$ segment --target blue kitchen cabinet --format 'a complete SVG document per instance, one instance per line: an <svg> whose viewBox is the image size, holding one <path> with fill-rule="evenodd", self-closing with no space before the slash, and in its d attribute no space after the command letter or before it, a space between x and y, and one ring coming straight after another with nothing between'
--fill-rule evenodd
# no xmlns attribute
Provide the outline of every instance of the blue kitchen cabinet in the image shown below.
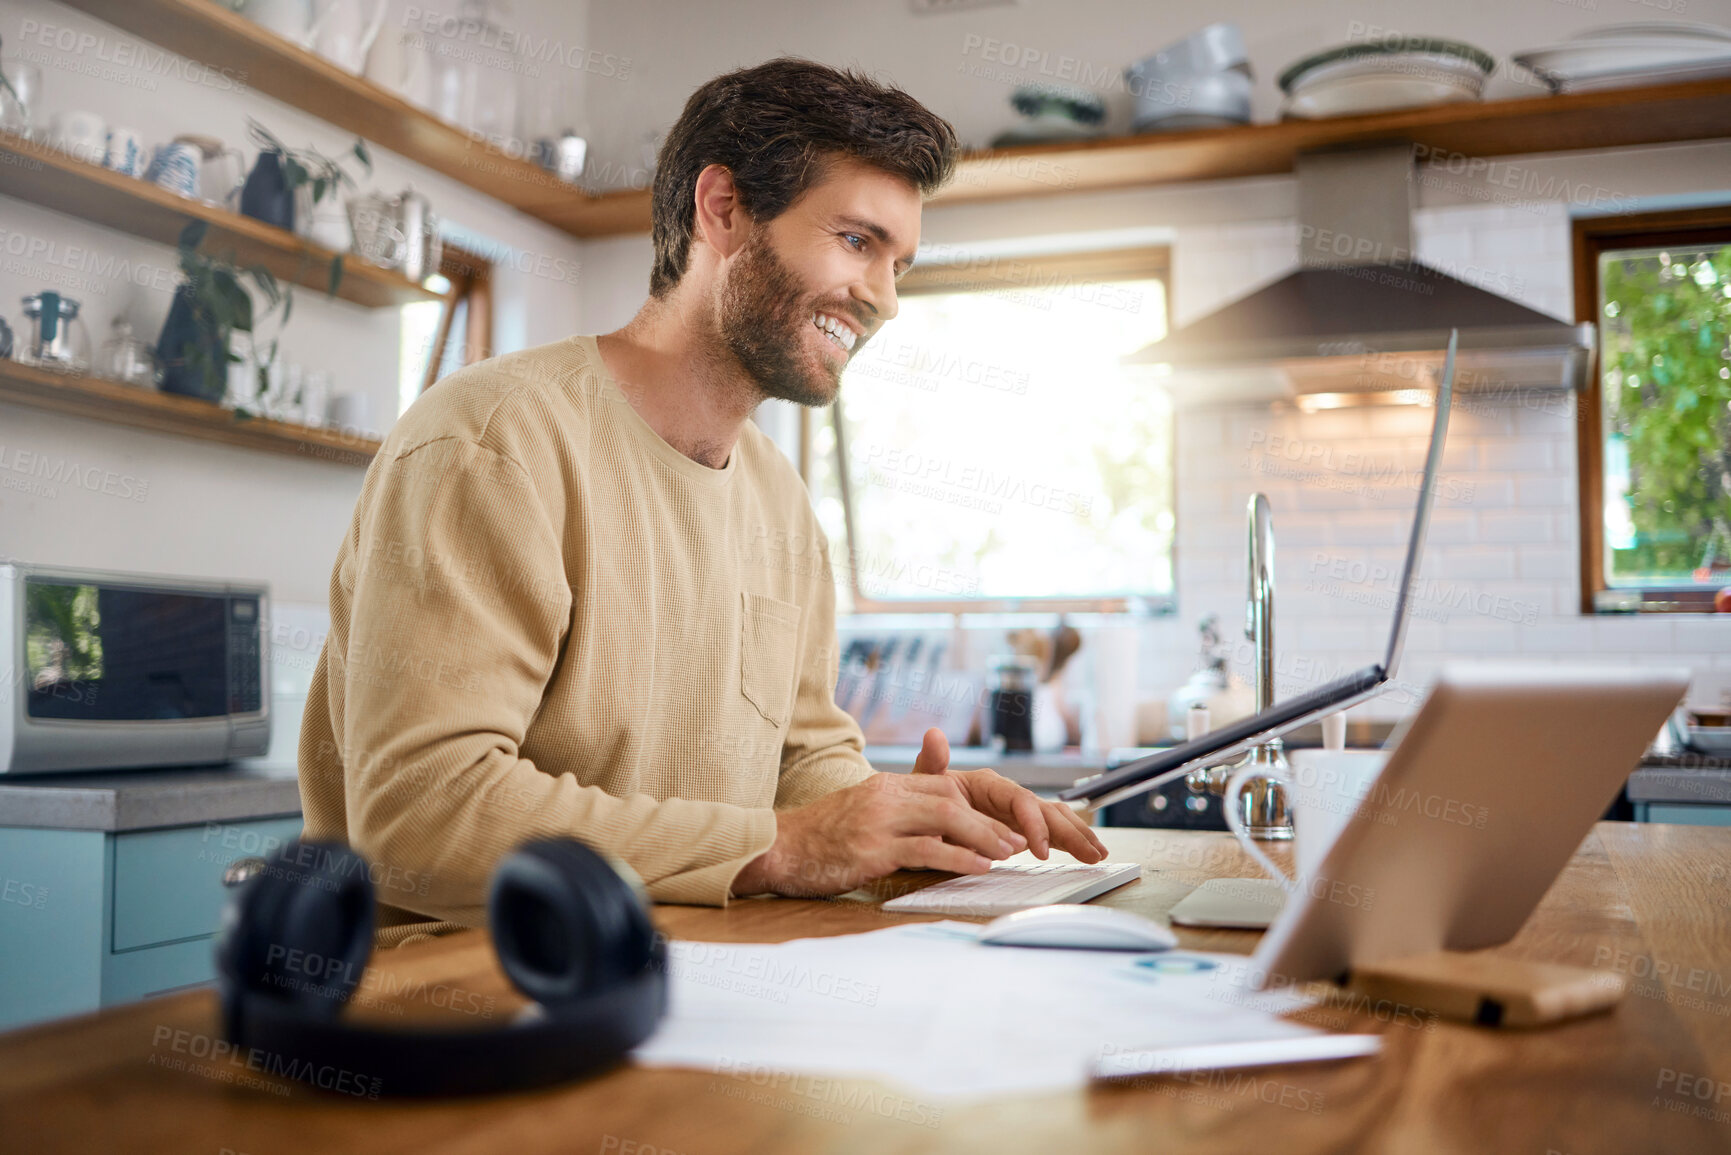
<svg viewBox="0 0 1731 1155"><path fill-rule="evenodd" d="M1731 826L1731 807L1682 803L1636 802L1634 806L1636 820L1643 822L1719 826Z"/></svg>
<svg viewBox="0 0 1731 1155"><path fill-rule="evenodd" d="M213 940L229 890L224 884L224 871L237 859L265 856L272 848L298 836L302 820L296 815L145 829L110 830L0 827L0 1030L209 983L214 979Z"/></svg>

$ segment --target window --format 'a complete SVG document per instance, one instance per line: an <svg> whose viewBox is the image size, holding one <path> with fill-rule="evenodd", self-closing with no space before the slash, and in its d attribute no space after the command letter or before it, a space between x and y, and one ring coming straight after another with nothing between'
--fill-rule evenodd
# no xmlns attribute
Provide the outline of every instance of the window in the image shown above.
<svg viewBox="0 0 1731 1155"><path fill-rule="evenodd" d="M401 312L399 368L399 414L407 410L421 392L452 371L492 355L490 263L484 258L447 242L443 243L438 277L429 279L429 285L445 284L443 299L405 305Z"/></svg>
<svg viewBox="0 0 1731 1155"><path fill-rule="evenodd" d="M1731 209L1589 219L1576 224L1577 315L1596 321L1600 334L1598 371L1582 397L1580 432L1583 610L1710 611L1713 591L1731 584Z"/></svg>
<svg viewBox="0 0 1731 1155"><path fill-rule="evenodd" d="M1173 589L1172 417L1166 393L1119 366L1120 357L1164 336L1167 326L1167 249L1159 248L1051 258L997 259L910 272L898 288L899 314L848 366L839 403L813 433L805 462L819 516L831 541L841 584L851 590L854 610L1124 609L1136 598L1164 609Z"/></svg>

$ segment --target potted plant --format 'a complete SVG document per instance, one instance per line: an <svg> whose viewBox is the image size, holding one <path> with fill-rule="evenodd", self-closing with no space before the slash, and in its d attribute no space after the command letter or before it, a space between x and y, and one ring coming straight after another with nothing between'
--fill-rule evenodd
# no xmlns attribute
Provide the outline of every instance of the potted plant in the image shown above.
<svg viewBox="0 0 1731 1155"><path fill-rule="evenodd" d="M281 309L280 324L286 324L292 307L292 294L262 265L242 270L229 259L199 251L209 225L196 220L188 224L179 238L179 264L185 279L178 287L156 346L156 356L162 368L162 389L219 403L226 392L229 365L242 359L229 351L230 337L236 332L252 334L256 323L275 310ZM253 300L242 281L248 278L268 303L263 313L255 314ZM333 269L332 292L340 275L340 258ZM270 358L259 365L261 381Z"/></svg>
<svg viewBox="0 0 1731 1155"><path fill-rule="evenodd" d="M355 191L358 187L341 162L352 156L369 176L371 172L370 156L363 141L357 137L343 158L333 159L313 148L291 149L255 119L248 118L249 138L260 150L259 159L242 190L241 213L304 235L331 251L344 252L352 246L352 235L342 199L343 190Z"/></svg>

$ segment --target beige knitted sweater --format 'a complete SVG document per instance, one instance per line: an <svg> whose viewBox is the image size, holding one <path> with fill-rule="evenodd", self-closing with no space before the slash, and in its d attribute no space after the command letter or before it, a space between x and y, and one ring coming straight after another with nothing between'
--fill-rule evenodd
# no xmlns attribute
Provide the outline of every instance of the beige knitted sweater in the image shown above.
<svg viewBox="0 0 1731 1155"><path fill-rule="evenodd" d="M306 707L298 756L306 838L346 842L367 859L378 892L382 944L413 937L425 920L482 926L487 879L500 857L530 838L573 835L630 863L658 901L724 905L737 872L775 840L775 809L799 805L870 776L859 726L835 704L834 584L826 545L797 472L762 432L748 422L725 467L711 470L674 450L644 422L608 373L592 337L582 336L474 365L438 383L403 415L369 469L329 585L331 622Z"/></svg>

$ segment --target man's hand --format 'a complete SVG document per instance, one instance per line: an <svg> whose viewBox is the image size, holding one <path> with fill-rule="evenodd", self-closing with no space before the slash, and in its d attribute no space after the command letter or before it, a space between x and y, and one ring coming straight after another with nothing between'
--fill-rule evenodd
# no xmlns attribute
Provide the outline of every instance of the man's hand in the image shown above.
<svg viewBox="0 0 1731 1155"><path fill-rule="evenodd" d="M1044 803L1021 787L989 771L947 772L948 746L940 730L929 731L912 775L878 773L860 785L836 791L803 807L778 813L776 843L741 870L731 889L735 896L765 893L812 897L839 894L900 869L937 869L966 875L985 872L992 862L1031 847L1042 860L1054 845L1089 863L1102 860L1106 851L1078 816L1060 804Z"/></svg>
<svg viewBox="0 0 1731 1155"><path fill-rule="evenodd" d="M811 897L838 894L899 869L933 869L968 874L988 871L991 860L1006 858L1027 847L1027 840L1003 823L973 809L955 786L939 778L880 772L859 785L837 790L805 806L777 813L776 843L742 870L731 887L735 896L764 893Z"/></svg>
<svg viewBox="0 0 1731 1155"><path fill-rule="evenodd" d="M1070 807L1058 801L1043 801L1030 791L991 770L948 771L950 751L946 735L934 727L927 731L912 773L916 775L941 775L959 785L963 795L974 809L1011 825L1024 835L1036 857L1045 860L1053 846L1088 864L1103 861L1107 855L1106 848L1086 822Z"/></svg>

